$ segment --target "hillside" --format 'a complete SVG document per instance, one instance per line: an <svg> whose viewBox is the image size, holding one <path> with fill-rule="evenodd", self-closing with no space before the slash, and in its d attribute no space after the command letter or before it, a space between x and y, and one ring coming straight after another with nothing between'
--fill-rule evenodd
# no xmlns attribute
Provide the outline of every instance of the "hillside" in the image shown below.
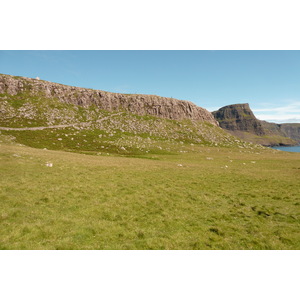
<svg viewBox="0 0 300 300"><path fill-rule="evenodd" d="M234 146L252 148L256 146L238 140L221 129L211 113L187 101L144 95L124 95L73 87L32 79L0 75L0 129L3 134L13 136L18 143L34 147L102 155L112 154L125 155L136 155L166 153L177 153L181 151L190 151L191 145L202 145L230 147Z"/></svg>
<svg viewBox="0 0 300 300"><path fill-rule="evenodd" d="M125 94L114 93L97 90L69 86L35 79L0 74L0 94L4 95L7 94L11 96L23 94L24 95L37 97L41 96L45 98L58 99L61 103L77 105L86 108L94 106L100 109L112 112L121 110L133 113L139 115L150 115L163 118L179 120L186 119L209 122L210 124L218 125L211 113L205 109L197 106L191 102L170 98L151 95Z"/></svg>
<svg viewBox="0 0 300 300"><path fill-rule="evenodd" d="M262 124L266 132L269 132L269 134L279 135L290 138L296 141L300 144L300 124L298 123L284 123L280 124L272 123L264 121L261 121Z"/></svg>
<svg viewBox="0 0 300 300"><path fill-rule="evenodd" d="M260 144L266 146L286 145L284 146L297 145L300 141L300 124L281 124L269 123L265 121L261 121L257 119L250 108L249 104L239 104L229 105L221 108L217 111L211 112L219 123L220 127L226 130L230 133L246 141Z"/></svg>
<svg viewBox="0 0 300 300"><path fill-rule="evenodd" d="M246 131L253 134L261 136L265 135L265 132L260 121L256 119L248 104L236 104L234 105L229 105L221 108L217 111L213 112L213 114L218 121L221 127L231 131Z"/></svg>
<svg viewBox="0 0 300 300"><path fill-rule="evenodd" d="M37 80L1 75L0 80L0 223L0 249L300 249L299 222L299 197L298 184L300 165L299 153L285 153L240 140L221 128L209 112L189 102L153 96L115 94L72 87ZM155 111L151 103L161 103L160 109Z"/></svg>

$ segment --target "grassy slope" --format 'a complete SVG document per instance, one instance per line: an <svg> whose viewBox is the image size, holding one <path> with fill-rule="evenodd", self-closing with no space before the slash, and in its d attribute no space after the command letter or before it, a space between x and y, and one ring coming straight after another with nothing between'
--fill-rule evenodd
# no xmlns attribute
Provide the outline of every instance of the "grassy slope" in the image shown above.
<svg viewBox="0 0 300 300"><path fill-rule="evenodd" d="M46 98L42 95L31 96L29 92L24 92L17 95L0 94L0 127L7 127L14 128L27 127L50 126L64 124L74 124L84 122L89 122L86 126L81 125L62 129L45 129L41 131L2 131L3 135L15 136L17 142L32 147L44 149L59 150L100 155L115 154L131 156L148 154L168 154L187 151L185 147L191 144L229 147L236 146L253 148L254 146L238 140L223 130L211 124L189 120L171 120L150 116L140 116L124 112L120 115L93 107L84 108L79 106L62 103L56 98ZM100 122L96 122L106 117L110 118Z"/></svg>
<svg viewBox="0 0 300 300"><path fill-rule="evenodd" d="M259 136L249 132L237 131L230 131L228 130L226 131L237 137L241 139L250 143L255 143L266 146L281 145L291 145L289 146L297 145L298 143L290 138L278 135L273 134L261 136Z"/></svg>
<svg viewBox="0 0 300 300"><path fill-rule="evenodd" d="M299 208L300 202L297 189L300 169L299 154L282 153L242 142L213 125L188 120L182 121L166 120L147 116L143 117L125 113L99 123L95 121L113 114L93 107L86 109L72 105L62 104L56 99L47 99L40 95L33 96L25 92L15 96L0 94L1 127L29 127L90 122L88 126L60 129L47 129L40 131L2 131L0 137L0 248L5 249L300 249ZM46 163L52 163L53 167L47 167Z"/></svg>
<svg viewBox="0 0 300 300"><path fill-rule="evenodd" d="M9 142L8 136L2 136L0 146L0 248L5 249L300 249L300 234L299 230L300 206L299 191L300 155L296 153L284 153L274 150L207 147L198 145L192 146L190 153L179 153L172 155L156 155L156 160L113 156L96 156L48 150L35 149ZM153 158L153 154L145 154L144 157ZM53 167L46 167L47 162L53 163Z"/></svg>

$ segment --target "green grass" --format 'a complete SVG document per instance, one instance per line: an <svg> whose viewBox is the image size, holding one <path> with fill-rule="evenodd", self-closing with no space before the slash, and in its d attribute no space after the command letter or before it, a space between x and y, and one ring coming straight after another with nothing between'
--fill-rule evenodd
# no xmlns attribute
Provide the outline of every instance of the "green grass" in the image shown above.
<svg viewBox="0 0 300 300"><path fill-rule="evenodd" d="M283 153L244 142L209 123L186 120L170 120L149 116L139 116L126 112L119 115L93 107L86 108L60 102L55 98L50 99L41 94L32 95L29 84L22 93L13 96L6 94L0 94L0 126L18 128L89 122L84 125L59 129L46 129L38 131L1 131L0 139L0 249L300 249L299 217L300 211L299 189L300 153Z"/></svg>
<svg viewBox="0 0 300 300"><path fill-rule="evenodd" d="M207 122L200 122L189 120L171 120L150 116L141 116L125 112L118 115L114 112L101 110L94 106L87 108L59 102L56 98L46 98L42 95L28 96L26 92L12 96L3 94L0 98L0 107L4 112L0 119L0 126L14 128L33 127L85 123L74 128L70 127L62 129L48 129L33 131L2 131L3 135L15 136L17 142L35 148L67 151L100 155L114 154L123 155L166 154L173 154L179 152L193 151L191 145L234 147L238 146L251 148L256 147L238 140L223 130ZM109 117L109 118L99 122L96 121Z"/></svg>
<svg viewBox="0 0 300 300"><path fill-rule="evenodd" d="M299 189L300 161L300 154L267 150L209 147L198 145L193 146L193 151L174 155L144 154L142 159L113 156L95 156L47 150L35 149L9 142L8 136L2 136L0 146L0 248L5 249L300 249L300 233L299 229L300 207ZM47 162L53 163L53 167L46 167Z"/></svg>
<svg viewBox="0 0 300 300"><path fill-rule="evenodd" d="M109 155L113 154L129 156L144 156L144 154L170 154L195 151L191 145L222 147L230 147L255 148L256 146L240 141L220 128L209 123L189 120L174 120L164 119L153 116L141 116L123 111L119 116L114 112L109 112L93 106L86 108L61 102L55 97L48 98L41 93L33 95L29 87L17 95L0 94L0 126L13 128L32 127L85 123L87 125L79 125L75 128L70 127L63 129L47 129L40 131L2 131L3 135L14 136L17 142L31 147L99 155ZM110 117L104 121L96 122L106 117Z"/></svg>

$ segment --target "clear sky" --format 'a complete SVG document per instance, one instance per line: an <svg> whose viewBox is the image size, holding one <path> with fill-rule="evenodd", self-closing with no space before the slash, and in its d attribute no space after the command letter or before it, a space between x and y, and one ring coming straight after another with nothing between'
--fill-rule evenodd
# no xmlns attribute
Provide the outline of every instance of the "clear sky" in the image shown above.
<svg viewBox="0 0 300 300"><path fill-rule="evenodd" d="M2 51L0 53L0 73L34 78L38 76L44 80L70 85L114 92L127 93L152 94L191 101L198 105L211 111L226 105L238 103L248 103L258 118L264 120L278 122L300 122L300 51L157 51L15 51Z"/></svg>

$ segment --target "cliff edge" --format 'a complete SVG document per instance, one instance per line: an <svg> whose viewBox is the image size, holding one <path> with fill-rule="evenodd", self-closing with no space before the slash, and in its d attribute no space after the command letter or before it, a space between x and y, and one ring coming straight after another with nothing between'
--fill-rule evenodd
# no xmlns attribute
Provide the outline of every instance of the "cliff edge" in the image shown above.
<svg viewBox="0 0 300 300"><path fill-rule="evenodd" d="M19 93L30 93L30 95L42 95L48 98L58 98L62 103L74 104L86 107L94 105L101 109L109 111L116 111L123 110L140 115L150 115L163 118L179 120L188 119L208 122L218 127L218 123L210 112L203 108L197 106L191 102L171 98L152 95L130 94L125 94L108 92L84 88L68 86L61 84L30 78L14 76L0 74L0 94L4 94L15 95Z"/></svg>
<svg viewBox="0 0 300 300"><path fill-rule="evenodd" d="M252 133L259 136L265 135L265 132L261 123L255 116L251 110L249 104L245 103L246 104L238 104L230 105L220 108L219 110L212 113L222 128L232 131L243 131L247 132Z"/></svg>
<svg viewBox="0 0 300 300"><path fill-rule="evenodd" d="M300 124L277 124L259 120L254 115L248 103L236 104L223 107L216 111L211 112L219 123L220 127L226 130L236 136L249 142L257 143L266 146L274 146L281 145L286 146L297 145L300 141Z"/></svg>

